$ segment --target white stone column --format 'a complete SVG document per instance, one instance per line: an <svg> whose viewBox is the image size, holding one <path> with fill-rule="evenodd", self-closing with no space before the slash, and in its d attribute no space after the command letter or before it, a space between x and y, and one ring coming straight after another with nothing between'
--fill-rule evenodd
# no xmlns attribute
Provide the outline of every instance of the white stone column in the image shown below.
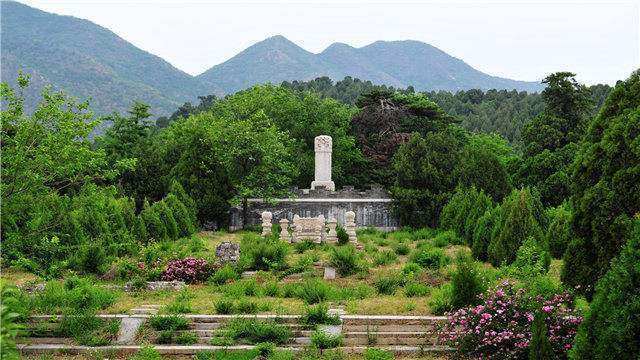
<svg viewBox="0 0 640 360"><path fill-rule="evenodd" d="M347 211L345 214L346 221L345 222L345 230L349 237L349 241L352 243L357 244L356 226L355 219L355 212L351 211Z"/></svg>
<svg viewBox="0 0 640 360"><path fill-rule="evenodd" d="M279 222L281 227L280 238L280 240L290 242L289 227L289 223L288 219L284 218L282 218Z"/></svg>
<svg viewBox="0 0 640 360"><path fill-rule="evenodd" d="M261 214L262 216L262 236L270 236L272 232L272 213L267 211L266 211Z"/></svg>
<svg viewBox="0 0 640 360"><path fill-rule="evenodd" d="M315 163L315 179L311 185L311 189L323 188L331 191L335 191L335 185L331 178L332 148L332 137L325 135L321 135L314 138Z"/></svg>

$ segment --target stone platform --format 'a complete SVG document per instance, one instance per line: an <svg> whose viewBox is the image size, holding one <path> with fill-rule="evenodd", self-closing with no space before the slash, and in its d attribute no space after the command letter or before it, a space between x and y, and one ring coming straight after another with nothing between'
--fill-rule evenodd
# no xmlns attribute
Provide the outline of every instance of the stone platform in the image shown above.
<svg viewBox="0 0 640 360"><path fill-rule="evenodd" d="M296 214L302 217L315 217L322 215L327 219L335 218L341 226L345 226L345 212L354 211L356 215L355 223L358 228L373 227L385 231L396 230L399 226L398 221L392 210L393 201L388 192L379 187L373 186L369 190L361 191L356 190L352 187L345 187L336 191L330 191L323 189L293 189L290 197L286 198L276 199L266 202L262 199L248 199L248 219L243 219L241 206L232 208L230 219L230 231L242 229L244 223L249 226L261 224L261 213L267 211L273 213L273 223L278 223L280 219L286 218L291 224Z"/></svg>

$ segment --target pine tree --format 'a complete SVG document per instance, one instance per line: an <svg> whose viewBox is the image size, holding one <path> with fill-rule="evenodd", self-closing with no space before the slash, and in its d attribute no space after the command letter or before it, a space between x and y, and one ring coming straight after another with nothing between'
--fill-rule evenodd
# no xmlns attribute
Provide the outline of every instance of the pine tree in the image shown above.
<svg viewBox="0 0 640 360"><path fill-rule="evenodd" d="M152 208L155 208L160 218L164 224L166 231L167 238L170 240L175 240L179 238L179 233L178 226L172 211L169 207L164 199L157 202L152 205Z"/></svg>
<svg viewBox="0 0 640 360"><path fill-rule="evenodd" d="M547 333L547 326L545 322L545 315L541 312L537 312L531 327L532 338L529 347L529 360L551 360L555 358Z"/></svg>

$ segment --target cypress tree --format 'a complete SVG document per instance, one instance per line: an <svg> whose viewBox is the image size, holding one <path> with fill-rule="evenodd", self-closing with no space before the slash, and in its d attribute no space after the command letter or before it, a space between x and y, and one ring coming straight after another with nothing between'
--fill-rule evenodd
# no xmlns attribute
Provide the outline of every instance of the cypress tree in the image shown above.
<svg viewBox="0 0 640 360"><path fill-rule="evenodd" d="M144 221L144 224L146 228L149 239L153 239L157 241L162 241L167 239L167 231L164 223L161 219L155 207L150 206L148 200L145 199L141 216Z"/></svg>
<svg viewBox="0 0 640 360"><path fill-rule="evenodd" d="M172 211L169 207L164 199L157 202L152 205L152 208L155 208L161 219L164 224L166 231L166 235L169 240L174 240L178 239L179 235L178 226Z"/></svg>
<svg viewBox="0 0 640 360"><path fill-rule="evenodd" d="M547 333L547 326L545 322L545 315L540 310L535 316L531 328L532 338L529 347L529 360L551 360L555 358Z"/></svg>
<svg viewBox="0 0 640 360"><path fill-rule="evenodd" d="M192 223L192 219L186 206L179 200L177 196L173 194L169 194L165 200L172 212L178 227L179 236L184 237L188 236L196 232L196 226Z"/></svg>

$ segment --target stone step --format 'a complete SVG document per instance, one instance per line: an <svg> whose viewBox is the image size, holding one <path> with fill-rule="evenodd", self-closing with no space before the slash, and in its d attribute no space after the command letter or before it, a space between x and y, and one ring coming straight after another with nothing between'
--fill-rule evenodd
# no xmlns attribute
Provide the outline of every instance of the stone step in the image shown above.
<svg viewBox="0 0 640 360"><path fill-rule="evenodd" d="M392 333L362 333L348 333L344 334L344 342L346 346L359 345L404 345L409 346L432 345L437 345L439 341L438 336L435 334L422 333L418 332L410 333L400 333L396 332Z"/></svg>
<svg viewBox="0 0 640 360"><path fill-rule="evenodd" d="M311 343L310 338L306 336L297 336L292 339L291 343L290 343L286 345L293 346L300 346L307 345ZM198 344L210 344L213 337L205 336L199 338Z"/></svg>
<svg viewBox="0 0 640 360"><path fill-rule="evenodd" d="M187 330L185 331L177 331L177 333L184 332L192 332L202 338L207 337L214 337L219 334L217 330ZM314 332L311 330L302 330L298 329L292 331L293 336L309 336Z"/></svg>
<svg viewBox="0 0 640 360"><path fill-rule="evenodd" d="M373 332L424 332L437 331L438 327L433 325L416 324L412 325L408 324L386 324L382 325L364 324L343 324L342 328L344 332L364 332L368 331Z"/></svg>
<svg viewBox="0 0 640 360"><path fill-rule="evenodd" d="M190 330L211 330L220 329L224 327L227 323L215 322L193 322L188 325ZM307 328L307 326L294 323L285 323L281 325L285 325L291 329L303 329Z"/></svg>
<svg viewBox="0 0 640 360"><path fill-rule="evenodd" d="M158 309L152 308L135 308L130 310L131 314L138 315L154 315L158 313Z"/></svg>
<svg viewBox="0 0 640 360"><path fill-rule="evenodd" d="M22 338L18 339L18 343L29 344L73 344L73 340L71 338L49 337L31 337L29 338Z"/></svg>
<svg viewBox="0 0 640 360"><path fill-rule="evenodd" d="M342 317L343 325L418 325L437 325L446 321L446 317L432 316L398 316L354 315L345 315Z"/></svg>
<svg viewBox="0 0 640 360"><path fill-rule="evenodd" d="M144 304L139 307L141 308L148 308L155 309L159 309L163 306L156 304Z"/></svg>
<svg viewBox="0 0 640 360"><path fill-rule="evenodd" d="M252 319L256 319L260 321L275 321L276 323L287 324L297 324L301 316L295 315L280 315L260 314L258 315L186 315L185 317L190 320L194 323L225 323L233 319L240 318Z"/></svg>

